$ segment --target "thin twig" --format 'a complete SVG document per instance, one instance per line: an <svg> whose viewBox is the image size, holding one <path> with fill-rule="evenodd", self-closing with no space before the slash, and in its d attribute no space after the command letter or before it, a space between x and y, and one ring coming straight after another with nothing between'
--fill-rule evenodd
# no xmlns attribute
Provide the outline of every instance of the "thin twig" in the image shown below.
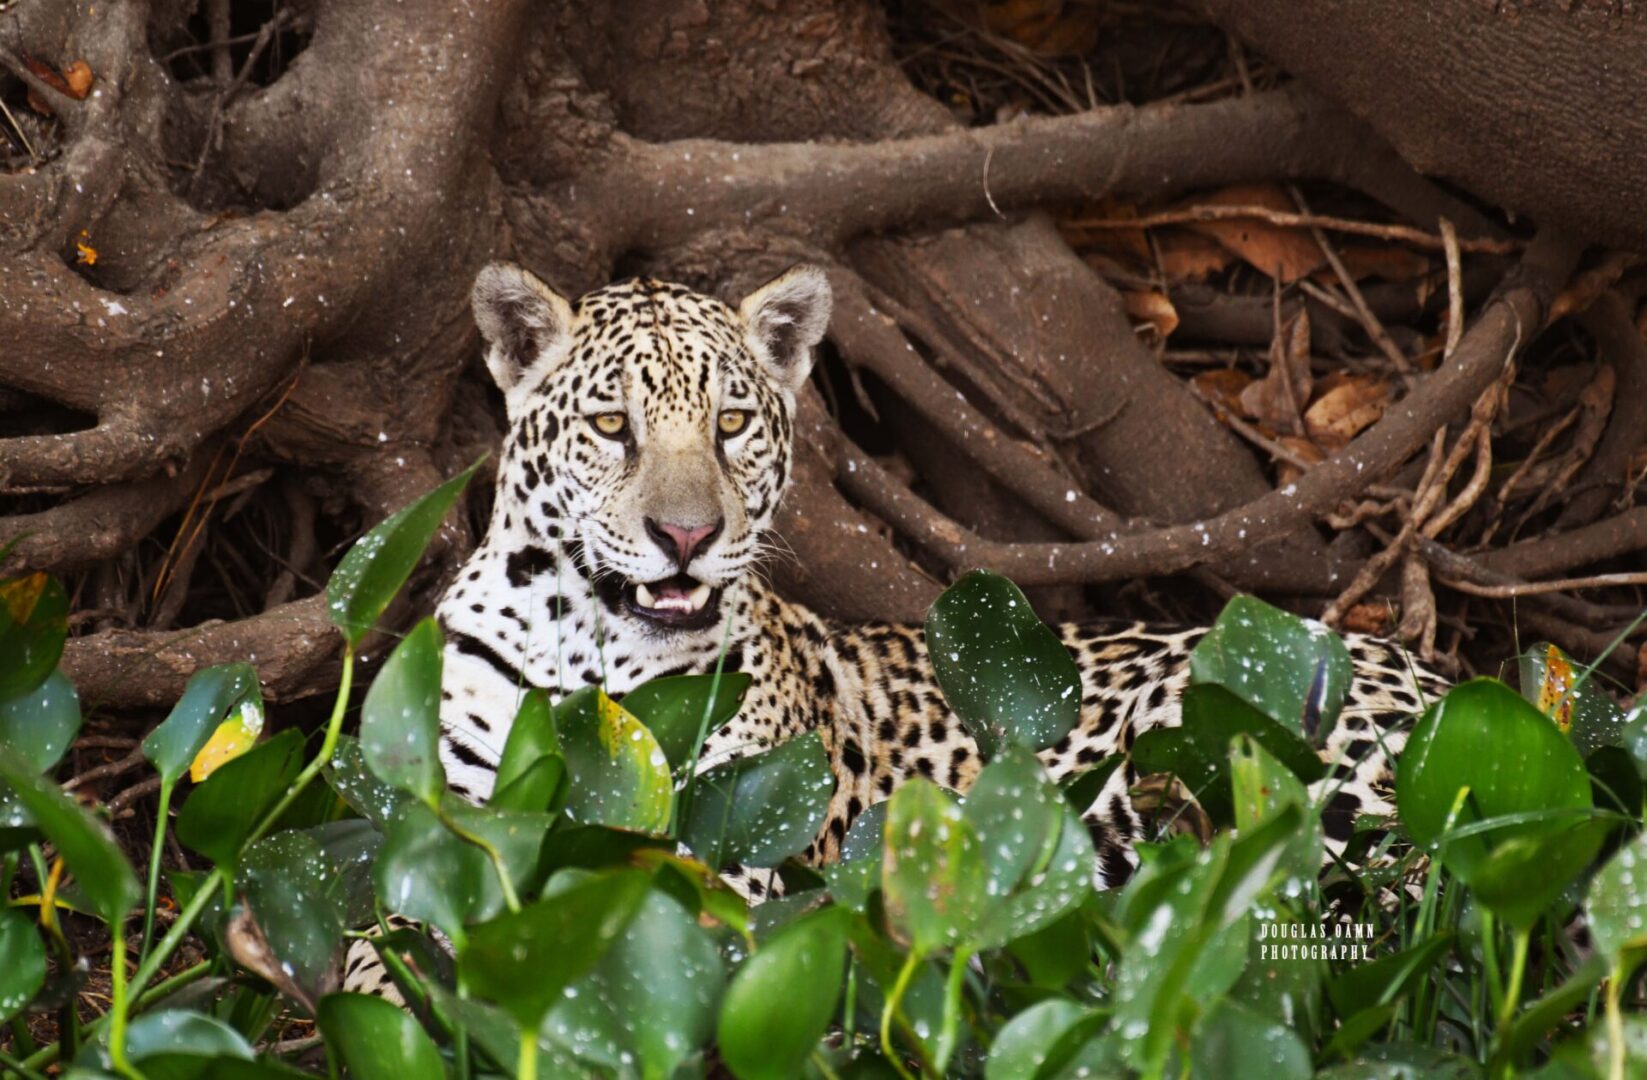
<svg viewBox="0 0 1647 1080"><path fill-rule="evenodd" d="M53 86L40 77L21 60L5 48L0 48L0 64L9 70L47 103L60 115L71 112L81 104L79 100Z"/></svg>
<svg viewBox="0 0 1647 1080"><path fill-rule="evenodd" d="M1370 337L1401 374L1405 375L1411 372L1411 362L1389 336L1382 323L1372 310L1339 256L1320 227L1310 226L1313 238L1333 269L1355 309L1357 319ZM1295 184L1289 188L1301 212L1308 213L1308 207Z"/></svg>
<svg viewBox="0 0 1647 1080"><path fill-rule="evenodd" d="M1449 362L1462 337L1464 317L1460 245L1455 228L1449 219L1442 217L1439 222L1444 248L1448 280L1448 319L1446 339L1443 354L1443 362Z"/></svg>
<svg viewBox="0 0 1647 1080"><path fill-rule="evenodd" d="M1446 250L1445 232L1453 229L1447 222L1440 236L1407 226L1375 223L1305 212L1296 213L1276 210L1258 205L1231 206L1198 204L1187 208L1159 212L1135 218L1076 218L1065 223L1067 227L1103 230L1144 229L1170 225L1216 221L1257 219L1281 227L1319 228L1337 232L1407 243L1428 250ZM1454 235L1454 242L1461 251L1489 254L1509 254L1521 248L1520 242L1476 238L1460 240Z"/></svg>
<svg viewBox="0 0 1647 1080"><path fill-rule="evenodd" d="M1454 590L1478 597L1498 599L1538 595L1583 589L1636 586L1647 586L1647 573L1610 573L1584 577L1512 584L1486 585L1460 579L1439 578L1442 584Z"/></svg>

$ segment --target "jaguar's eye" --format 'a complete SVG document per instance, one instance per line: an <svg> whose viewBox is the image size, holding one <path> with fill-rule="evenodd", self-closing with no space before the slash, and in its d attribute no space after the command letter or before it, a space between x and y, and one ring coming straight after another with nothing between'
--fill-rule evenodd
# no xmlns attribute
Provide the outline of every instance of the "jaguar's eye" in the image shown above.
<svg viewBox="0 0 1647 1080"><path fill-rule="evenodd" d="M728 409L720 412L718 418L718 429L722 436L735 436L744 430L748 425L750 414L748 410Z"/></svg>
<svg viewBox="0 0 1647 1080"><path fill-rule="evenodd" d="M597 432L604 437L617 439L624 436L628 427L626 414L618 412L610 412L592 415L589 419L591 424Z"/></svg>

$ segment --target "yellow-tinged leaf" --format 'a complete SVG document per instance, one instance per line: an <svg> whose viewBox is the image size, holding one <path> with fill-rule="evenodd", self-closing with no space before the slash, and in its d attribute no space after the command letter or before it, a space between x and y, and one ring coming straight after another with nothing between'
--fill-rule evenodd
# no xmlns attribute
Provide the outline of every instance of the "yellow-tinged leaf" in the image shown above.
<svg viewBox="0 0 1647 1080"><path fill-rule="evenodd" d="M25 576L0 582L0 604L4 604L13 622L19 624L27 623L49 581L49 575L44 572L36 572Z"/></svg>
<svg viewBox="0 0 1647 1080"><path fill-rule="evenodd" d="M634 731L641 722L602 690L597 690L597 713L600 719L599 739L614 760L621 750L625 733Z"/></svg>
<svg viewBox="0 0 1647 1080"><path fill-rule="evenodd" d="M1574 675L1572 665L1556 646L1550 645L1546 647L1544 673L1539 687L1537 707L1553 720L1564 734L1571 729L1574 701L1571 693Z"/></svg>
<svg viewBox="0 0 1647 1080"><path fill-rule="evenodd" d="M264 716L261 707L254 701L244 699L216 729L191 763L189 776L194 783L203 782L218 768L249 751L256 743L264 726Z"/></svg>

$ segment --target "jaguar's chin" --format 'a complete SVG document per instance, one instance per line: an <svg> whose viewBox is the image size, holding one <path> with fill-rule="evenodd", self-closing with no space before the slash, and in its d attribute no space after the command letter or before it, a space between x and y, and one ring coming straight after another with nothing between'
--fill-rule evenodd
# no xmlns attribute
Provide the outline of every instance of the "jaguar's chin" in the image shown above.
<svg viewBox="0 0 1647 1080"><path fill-rule="evenodd" d="M628 613L661 628L676 630L702 629L714 625L718 619L722 590L684 574L679 574L658 581L630 583L623 587L622 601Z"/></svg>

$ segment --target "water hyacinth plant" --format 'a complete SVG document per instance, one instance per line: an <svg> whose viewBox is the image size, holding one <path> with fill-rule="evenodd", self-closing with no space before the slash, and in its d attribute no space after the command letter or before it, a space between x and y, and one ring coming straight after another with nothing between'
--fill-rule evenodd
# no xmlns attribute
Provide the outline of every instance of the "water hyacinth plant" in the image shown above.
<svg viewBox="0 0 1647 1080"><path fill-rule="evenodd" d="M1013 584L983 571L960 579L933 608L927 628L940 685L988 760L964 795L916 778L858 818L837 862L815 870L795 861L821 824L834 785L818 733L700 772L703 738L735 714L750 677L724 671L656 680L616 700L594 686L556 702L525 693L488 803L476 807L447 793L437 748L441 629L426 619L401 638L358 705L358 736L347 736L356 648L403 585L470 472L378 525L342 560L326 592L343 644L343 681L324 731L258 737L264 707L250 666L203 669L141 749L160 779L152 858L140 876L95 809L74 802L52 778L82 719L74 689L57 670L68 606L59 584L39 575L0 585L0 849L9 906L0 912L0 1019L11 1026L0 1066L16 1077L362 1077L987 1077L1625 1077L1647 1066L1647 1026L1632 1010L1647 949L1647 850L1640 835L1647 759L1647 714L1626 711L1553 646L1528 650L1518 693L1496 679L1465 682L1417 716L1396 780L1401 824L1366 819L1321 873L1332 769L1319 757L1345 700L1349 658L1333 634L1252 599L1236 599L1194 653L1181 726L1149 733L1132 748L1135 768L1178 778L1130 882L1106 893L1092 887L1093 843L1079 815L1121 763L1113 758L1056 784L1036 758L1076 722L1080 673ZM393 912L421 923L372 938L406 1005L337 990L343 949ZM752 908L718 876L733 863L782 880L783 896ZM1362 926L1342 956L1280 946ZM108 993L86 1019L82 955L107 973ZM1192 804L1213 827L1207 844L1174 825ZM168 834L190 851L192 870L161 871ZM166 810L190 766L197 766L174 823ZM204 960L177 962L187 939L204 942ZM92 925L109 944L106 958L84 946Z"/></svg>

